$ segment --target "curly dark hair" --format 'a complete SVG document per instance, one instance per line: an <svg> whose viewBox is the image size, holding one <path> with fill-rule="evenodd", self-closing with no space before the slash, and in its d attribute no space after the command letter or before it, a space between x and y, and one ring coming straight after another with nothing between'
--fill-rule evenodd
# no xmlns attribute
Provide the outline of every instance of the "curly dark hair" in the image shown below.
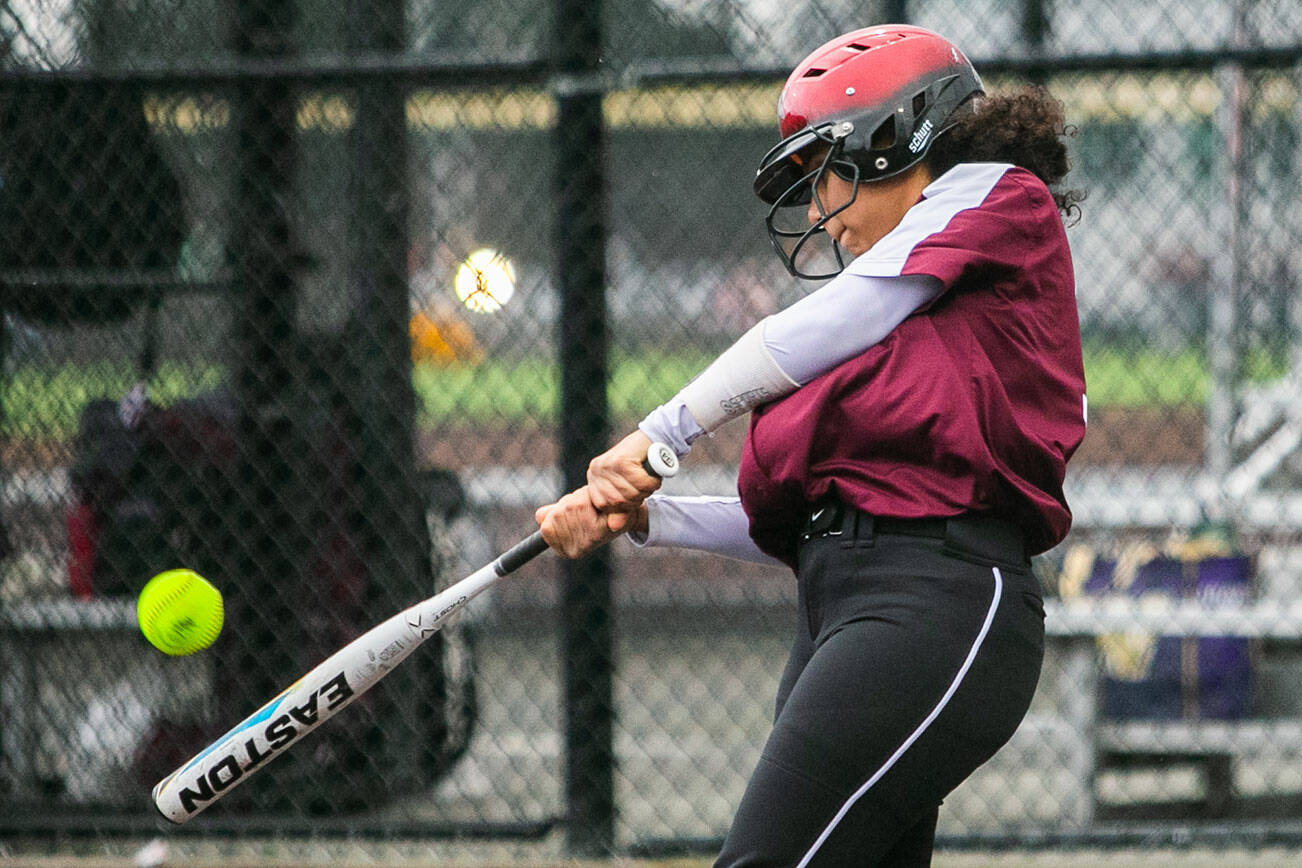
<svg viewBox="0 0 1302 868"><path fill-rule="evenodd" d="M1080 215L1079 203L1085 199L1085 192L1077 189L1062 189L1060 183L1070 169L1064 138L1076 135L1076 128L1065 123L1063 104L1041 87L1027 87L1010 93L978 98L975 112L964 115L958 123L936 139L930 148L926 161L933 177L938 177L960 162L1005 162L1024 168L1038 176L1049 188L1060 211L1070 224L1076 222Z"/></svg>

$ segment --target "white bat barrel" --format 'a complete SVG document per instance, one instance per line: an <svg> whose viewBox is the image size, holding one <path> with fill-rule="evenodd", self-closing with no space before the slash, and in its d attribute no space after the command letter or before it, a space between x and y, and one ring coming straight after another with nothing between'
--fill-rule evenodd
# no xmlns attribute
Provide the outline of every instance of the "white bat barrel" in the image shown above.
<svg viewBox="0 0 1302 868"><path fill-rule="evenodd" d="M379 681L486 587L548 549L539 531L534 533L485 566L438 594L386 620L331 656L155 786L152 793L154 805L164 818L176 824L184 823L230 791ZM669 477L679 472L677 456L667 445L653 444L643 465L652 476Z"/></svg>
<svg viewBox="0 0 1302 868"><path fill-rule="evenodd" d="M446 590L386 620L327 659L155 786L152 799L159 812L172 823L183 823L213 803L378 682L473 598L499 577L498 562L482 568Z"/></svg>

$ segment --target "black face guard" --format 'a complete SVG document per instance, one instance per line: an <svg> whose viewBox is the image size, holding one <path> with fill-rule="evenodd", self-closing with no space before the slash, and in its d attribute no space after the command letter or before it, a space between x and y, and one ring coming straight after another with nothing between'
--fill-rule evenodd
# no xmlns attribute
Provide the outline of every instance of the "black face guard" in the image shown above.
<svg viewBox="0 0 1302 868"><path fill-rule="evenodd" d="M766 227L773 247L789 273L801 279L824 280L836 276L847 265L841 246L825 234L826 223L851 205L857 198L861 169L853 162L843 158L844 135L834 135L834 124L812 130L805 130L785 140L771 151L766 163L776 157L787 163L773 179L788 185L773 200L765 219ZM823 273L812 273L804 270L805 263L799 261L807 245L821 232L827 240L837 264L836 270ZM821 199L819 187L824 176L829 170L849 182L853 192L846 202L829 211ZM821 142L828 146L825 156L814 169L797 177L797 153L810 148ZM808 205L812 200L820 216L816 222L800 228L779 225L778 216L786 209L801 208L800 223L807 222Z"/></svg>

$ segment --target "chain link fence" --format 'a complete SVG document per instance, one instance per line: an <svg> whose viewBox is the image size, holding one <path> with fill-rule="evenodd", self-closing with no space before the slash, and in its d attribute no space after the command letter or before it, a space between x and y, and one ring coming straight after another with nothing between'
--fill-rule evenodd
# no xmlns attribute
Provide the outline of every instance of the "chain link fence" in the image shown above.
<svg viewBox="0 0 1302 868"><path fill-rule="evenodd" d="M992 90L1042 83L1062 100L1073 125L1071 183L1089 194L1072 229L1090 401L1090 432L1068 475L1075 530L1037 563L1050 595L1050 646L1039 697L1015 739L944 804L940 832L948 843L1117 834L1125 821L1283 821L1302 817L1302 307L1299 303L1302 8L1289 0L883 2L710 0L395 2L0 0L0 301L3 305L0 513L0 814L7 832L153 830L147 793L155 781L354 635L479 566L532 529L532 511L580 478L588 457L666 398L752 323L805 294L768 249L750 179L775 135L776 98L787 69L828 37L869 23L901 18L942 32L967 49ZM784 572L671 551L636 552L622 543L575 565L543 557L492 591L357 705L190 825L198 831L540 835L562 826L576 852L643 851L721 839L766 734L794 611L794 582ZM166 659L138 635L133 601L147 577L174 566L194 567L224 591L228 622L214 650ZM732 493L741 432L730 427L698 445L670 492Z"/></svg>

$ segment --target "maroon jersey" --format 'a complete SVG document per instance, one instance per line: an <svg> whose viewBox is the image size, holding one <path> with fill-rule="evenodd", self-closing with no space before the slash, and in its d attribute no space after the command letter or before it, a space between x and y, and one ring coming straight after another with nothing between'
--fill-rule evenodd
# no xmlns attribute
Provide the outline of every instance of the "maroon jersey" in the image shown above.
<svg viewBox="0 0 1302 868"><path fill-rule="evenodd" d="M754 413L742 455L738 482L752 537L762 550L792 564L799 530L812 505L830 496L876 515L909 518L951 516L970 511L989 512L1015 521L1026 533L1029 553L1038 553L1064 539L1072 520L1062 489L1066 463L1084 436L1084 376L1070 252L1057 208L1046 186L1027 170L1001 164L960 164L932 183L895 229L847 267L852 272L876 276L925 273L941 280L946 290L934 303L905 320L880 343Z"/></svg>

